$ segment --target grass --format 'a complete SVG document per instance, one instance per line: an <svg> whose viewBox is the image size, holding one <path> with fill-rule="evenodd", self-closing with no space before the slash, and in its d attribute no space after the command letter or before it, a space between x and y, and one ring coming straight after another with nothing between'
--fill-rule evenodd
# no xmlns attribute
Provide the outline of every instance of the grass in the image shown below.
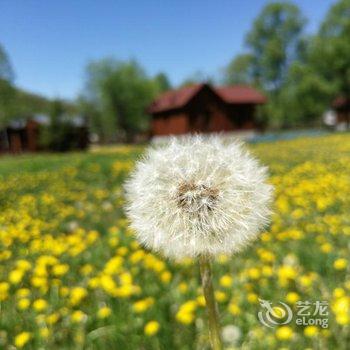
<svg viewBox="0 0 350 350"><path fill-rule="evenodd" d="M100 148L89 153L27 155L0 158L0 348L53 349L206 349L208 345L205 310L197 265L188 260L173 264L145 250L136 242L124 216L122 184L143 149L128 147ZM226 348L262 349L349 348L350 298L349 257L350 217L350 134L341 134L254 145L250 149L270 168L270 181L276 186L275 212L271 226L246 252L234 257L219 256L214 266L216 287L222 324L226 332ZM299 301L323 301L328 302L328 328L295 325ZM273 306L281 306L280 301L287 303L295 313L291 323L270 328L260 324L257 315L262 309L258 298L271 301ZM310 310L315 311L313 303Z"/></svg>

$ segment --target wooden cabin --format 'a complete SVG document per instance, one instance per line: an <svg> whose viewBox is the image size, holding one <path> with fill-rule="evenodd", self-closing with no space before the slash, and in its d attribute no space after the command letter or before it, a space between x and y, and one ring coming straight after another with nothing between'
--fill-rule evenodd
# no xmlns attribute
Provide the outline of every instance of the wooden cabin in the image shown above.
<svg viewBox="0 0 350 350"><path fill-rule="evenodd" d="M218 87L214 88L207 84L198 84L176 90L165 92L150 105L148 111L152 116L152 136L156 137L158 136L179 135L191 133L201 133L224 132L254 130L259 129L256 119L257 106L266 103L266 98L259 91L247 86L234 86Z"/></svg>
<svg viewBox="0 0 350 350"><path fill-rule="evenodd" d="M332 106L335 112L336 117L335 124L335 128L338 130L346 130L350 129L350 98L341 97L337 97L333 102Z"/></svg>
<svg viewBox="0 0 350 350"><path fill-rule="evenodd" d="M50 121L48 116L43 115L39 115L29 119L20 119L12 121L5 127L0 130L0 153L8 153L17 154L27 152L47 151L50 150L41 145L40 138L42 130L42 126L47 126ZM69 132L66 133L65 139L60 150L65 151L68 144L73 145L72 149L84 150L88 147L89 141L89 135L88 128L83 118L79 116L70 117L70 127Z"/></svg>
<svg viewBox="0 0 350 350"><path fill-rule="evenodd" d="M27 152L36 152L39 148L39 142L38 138L39 134L39 123L34 120L29 120L25 121L21 120L10 122L0 133L0 152L18 153Z"/></svg>

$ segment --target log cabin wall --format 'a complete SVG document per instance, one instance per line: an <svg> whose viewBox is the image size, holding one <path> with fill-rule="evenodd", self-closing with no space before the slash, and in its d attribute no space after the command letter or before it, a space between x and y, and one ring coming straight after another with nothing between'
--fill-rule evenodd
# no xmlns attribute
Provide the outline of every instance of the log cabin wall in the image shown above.
<svg viewBox="0 0 350 350"><path fill-rule="evenodd" d="M254 89L246 87L242 88L236 86L233 90L230 88L225 88L224 95L221 89L212 89L207 83L190 88L185 88L175 91L168 92L162 97L154 101L149 110L152 115L151 132L151 136L157 136L178 135L190 133L200 133L223 132L258 129L258 125L256 121L256 110L258 105L265 103L266 98ZM184 101L179 104L179 100ZM172 108L173 104L177 108Z"/></svg>
<svg viewBox="0 0 350 350"><path fill-rule="evenodd" d="M183 134L188 132L189 127L188 126L188 115L183 111L179 110L171 113L160 113L155 116L152 121L152 131L153 135L157 135L161 136L170 134L177 135Z"/></svg>

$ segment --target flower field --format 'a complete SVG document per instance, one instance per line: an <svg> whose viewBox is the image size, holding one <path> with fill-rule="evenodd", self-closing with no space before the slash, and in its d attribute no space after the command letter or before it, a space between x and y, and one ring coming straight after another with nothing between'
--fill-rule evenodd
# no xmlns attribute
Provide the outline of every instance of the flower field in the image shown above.
<svg viewBox="0 0 350 350"><path fill-rule="evenodd" d="M123 212L123 183L137 158L142 154L142 148L124 146L88 153L3 157L0 163L0 349L180 349L208 349L205 308L197 265L191 259L173 263L143 249L134 239ZM216 297L219 305L224 341L227 349L350 349L350 134L341 134L314 138L304 138L249 146L252 152L270 168L270 182L276 187L272 224L248 250L234 257L220 256L214 264ZM293 321L270 328L260 322L257 315L262 309L259 299L270 300L273 306L283 301L297 314L299 301L310 302L313 315L316 301L326 301L328 327L311 324L298 325Z"/></svg>

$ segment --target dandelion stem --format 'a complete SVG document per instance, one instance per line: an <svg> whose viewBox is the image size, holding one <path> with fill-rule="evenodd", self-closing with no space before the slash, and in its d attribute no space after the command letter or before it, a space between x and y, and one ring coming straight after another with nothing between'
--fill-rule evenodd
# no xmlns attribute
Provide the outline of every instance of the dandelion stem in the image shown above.
<svg viewBox="0 0 350 350"><path fill-rule="evenodd" d="M206 256L200 256L199 259L200 270L202 282L203 291L206 303L207 310L208 316L208 322L209 330L211 345L213 350L222 350L220 328L218 314L218 310L217 305L215 299L212 278L211 266L209 258Z"/></svg>

